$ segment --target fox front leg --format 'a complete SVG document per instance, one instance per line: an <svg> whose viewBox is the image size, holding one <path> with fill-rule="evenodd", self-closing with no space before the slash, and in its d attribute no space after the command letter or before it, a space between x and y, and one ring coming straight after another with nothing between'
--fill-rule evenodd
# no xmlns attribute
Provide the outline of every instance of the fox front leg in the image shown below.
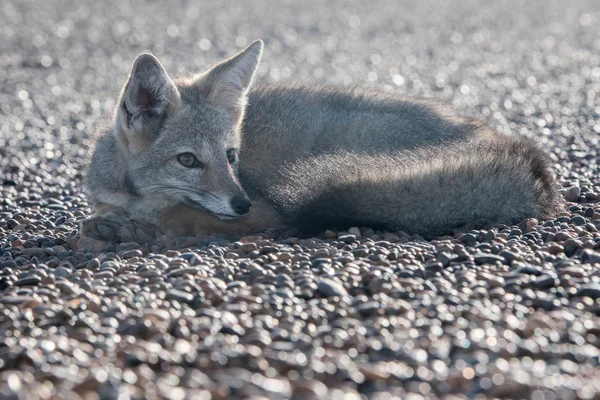
<svg viewBox="0 0 600 400"><path fill-rule="evenodd" d="M161 234L155 225L132 219L123 209L107 206L99 206L98 211L99 215L88 219L81 222L80 233L81 236L101 240L123 242L133 242L144 243L152 241Z"/></svg>

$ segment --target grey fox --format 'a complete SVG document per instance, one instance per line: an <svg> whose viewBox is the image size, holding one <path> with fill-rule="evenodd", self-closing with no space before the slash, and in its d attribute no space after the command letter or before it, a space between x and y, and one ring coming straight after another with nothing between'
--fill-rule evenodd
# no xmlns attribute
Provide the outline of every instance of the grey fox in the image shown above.
<svg viewBox="0 0 600 400"><path fill-rule="evenodd" d="M251 85L264 45L257 40L240 53L193 77L171 79L154 55L142 54L136 59L115 111L113 125L102 134L95 147L87 177L90 200L96 205L99 216L83 222L82 234L100 238L124 236L120 226L130 218L173 235L260 232L269 228L297 230L308 233L328 228L359 226L405 231L431 238L450 233L456 228L469 224L513 224L529 217L543 218L557 214L562 206L546 155L530 141L496 134L478 122L460 116L440 103L362 89L293 84Z"/></svg>

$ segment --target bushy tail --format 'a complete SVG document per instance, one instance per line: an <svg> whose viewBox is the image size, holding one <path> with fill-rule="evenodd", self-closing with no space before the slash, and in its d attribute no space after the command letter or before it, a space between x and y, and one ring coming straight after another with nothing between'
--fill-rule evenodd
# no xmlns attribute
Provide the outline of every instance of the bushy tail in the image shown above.
<svg viewBox="0 0 600 400"><path fill-rule="evenodd" d="M269 198L293 225L305 231L312 231L335 227L366 226L401 230L430 238L451 233L453 229L472 222L478 225L499 224L514 224L530 217L540 218L554 215L561 210L562 201L556 188L547 156L529 140L506 137L496 137L479 141L448 144L382 155L336 154L322 155L296 162L280 172L278 183L270 190Z"/></svg>

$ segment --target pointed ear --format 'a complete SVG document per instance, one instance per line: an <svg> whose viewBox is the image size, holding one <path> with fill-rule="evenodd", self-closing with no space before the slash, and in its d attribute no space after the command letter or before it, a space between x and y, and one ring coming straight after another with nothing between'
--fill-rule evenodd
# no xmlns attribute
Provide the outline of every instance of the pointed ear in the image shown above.
<svg viewBox="0 0 600 400"><path fill-rule="evenodd" d="M262 40L257 40L245 49L232 57L218 64L206 73L201 79L201 85L208 85L209 97L209 101L219 108L230 110L237 114L242 115L246 102L246 96L247 92L250 87L262 54L263 44Z"/></svg>
<svg viewBox="0 0 600 400"><path fill-rule="evenodd" d="M117 109L117 127L120 132L124 133L127 139L134 142L142 140L148 141L153 139L165 116L179 105L180 97L178 90L167 74L160 62L151 54L142 54L136 58L133 64L129 78L122 92Z"/></svg>

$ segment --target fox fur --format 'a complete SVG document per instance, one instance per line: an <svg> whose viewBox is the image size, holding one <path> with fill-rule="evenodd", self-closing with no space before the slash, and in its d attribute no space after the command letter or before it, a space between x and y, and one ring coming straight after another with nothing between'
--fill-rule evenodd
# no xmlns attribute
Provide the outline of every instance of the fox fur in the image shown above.
<svg viewBox="0 0 600 400"><path fill-rule="evenodd" d="M108 215L125 215L173 235L249 233L271 229L294 229L308 233L330 228L365 226L415 233L428 238L444 235L466 224L515 224L527 218L549 218L561 211L562 205L547 156L530 140L497 134L474 120L459 116L450 108L432 100L422 100L353 87L336 87L288 83L264 85L251 84L264 47L258 40L240 53L191 78L170 78L155 56L142 54L135 61L116 108L113 125L102 134L93 153L87 177L88 193L100 216L83 224L83 234L102 236L95 227Z"/></svg>

